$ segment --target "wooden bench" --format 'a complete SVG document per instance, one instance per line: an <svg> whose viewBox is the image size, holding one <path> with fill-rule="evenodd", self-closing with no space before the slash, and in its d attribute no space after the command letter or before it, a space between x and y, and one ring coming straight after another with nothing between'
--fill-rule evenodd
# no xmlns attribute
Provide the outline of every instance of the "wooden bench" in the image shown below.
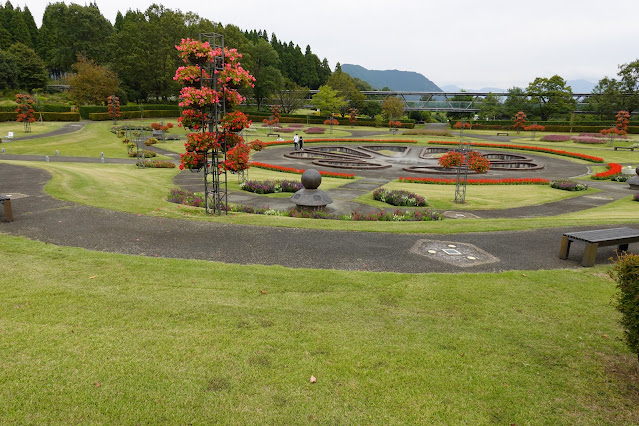
<svg viewBox="0 0 639 426"><path fill-rule="evenodd" d="M614 149L614 151L621 150L627 150L634 151L635 147L629 147L615 146Z"/></svg>
<svg viewBox="0 0 639 426"><path fill-rule="evenodd" d="M11 201L9 197L4 195L0 194L0 203L4 205L5 220L8 221L13 221L13 216L12 212Z"/></svg>
<svg viewBox="0 0 639 426"><path fill-rule="evenodd" d="M280 135L281 134L275 133L269 133L268 132L267 137L274 136L278 137L279 139Z"/></svg>
<svg viewBox="0 0 639 426"><path fill-rule="evenodd" d="M499 132L495 134L498 136L509 136L509 133L505 132Z"/></svg>
<svg viewBox="0 0 639 426"><path fill-rule="evenodd" d="M596 253L598 246L607 246L618 245L618 251L627 251L629 243L639 242L639 230L624 227L622 228L615 228L565 233L562 238L559 256L562 259L567 259L572 241L581 241L586 243L586 247L581 265L588 268L595 264Z"/></svg>

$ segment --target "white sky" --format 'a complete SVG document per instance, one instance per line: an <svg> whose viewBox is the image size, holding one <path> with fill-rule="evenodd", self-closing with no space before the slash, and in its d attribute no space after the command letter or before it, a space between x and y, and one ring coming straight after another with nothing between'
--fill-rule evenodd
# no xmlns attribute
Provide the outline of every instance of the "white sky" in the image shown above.
<svg viewBox="0 0 639 426"><path fill-rule="evenodd" d="M557 74L568 80L585 79L595 83L604 76L615 77L619 66L639 58L639 23L639 0L622 0L612 3L595 0L537 0L533 1L477 0L362 0L342 1L330 0L312 1L258 0L224 1L159 0L155 2L170 9L195 12L211 21L237 25L242 29L265 29L270 34L274 32L280 41L292 41L304 50L307 44L320 59L327 58L332 69L337 62L356 64L369 69L394 69L420 72L439 86L453 84L469 89L488 87L509 88L513 86L524 87L536 77L548 77ZM94 0L105 17L113 22L119 9L123 14L130 8L145 10L153 1ZM46 6L50 1L11 1L14 7L28 5L39 27ZM89 2L75 1L83 5Z"/></svg>

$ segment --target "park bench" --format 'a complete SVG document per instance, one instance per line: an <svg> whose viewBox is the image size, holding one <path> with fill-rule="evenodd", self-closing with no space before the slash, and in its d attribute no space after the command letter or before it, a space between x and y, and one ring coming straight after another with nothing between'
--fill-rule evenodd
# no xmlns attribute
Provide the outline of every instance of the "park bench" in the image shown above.
<svg viewBox="0 0 639 426"><path fill-rule="evenodd" d="M7 221L13 221L13 217L11 203L10 197L0 194L0 203L4 205L4 209L5 219Z"/></svg>
<svg viewBox="0 0 639 426"><path fill-rule="evenodd" d="M499 132L495 134L498 136L509 136L509 133L505 132Z"/></svg>
<svg viewBox="0 0 639 426"><path fill-rule="evenodd" d="M582 261L582 266L586 267L590 267L595 264L596 252L599 246L607 246L618 245L618 251L627 251L628 247L630 243L639 241L639 230L624 227L622 228L615 228L565 233L562 238L559 256L562 259L567 259L569 252L571 243L574 241L586 242L586 247Z"/></svg>
<svg viewBox="0 0 639 426"><path fill-rule="evenodd" d="M268 132L267 137L273 136L280 137L280 134L278 133L269 133Z"/></svg>
<svg viewBox="0 0 639 426"><path fill-rule="evenodd" d="M627 150L634 151L635 147L629 147L615 146L614 149L614 151L621 150Z"/></svg>

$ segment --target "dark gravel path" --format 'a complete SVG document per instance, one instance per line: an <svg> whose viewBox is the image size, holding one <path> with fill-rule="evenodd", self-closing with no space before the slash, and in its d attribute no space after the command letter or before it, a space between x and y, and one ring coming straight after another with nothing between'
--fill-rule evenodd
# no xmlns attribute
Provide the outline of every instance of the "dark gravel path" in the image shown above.
<svg viewBox="0 0 639 426"><path fill-rule="evenodd" d="M578 267L583 251L583 245L574 244L568 261L558 259L559 242L563 232L577 229L561 228L524 231L477 233L451 235L419 234L394 234L243 226L141 216L81 205L57 200L44 193L43 187L51 176L43 170L0 163L0 192L13 195L14 222L0 222L0 233L19 236L58 245L83 247L92 250L135 255L198 259L244 264L282 265L287 267L404 272L466 272L568 268ZM605 263L613 253L613 248L603 248L598 251L597 263ZM461 255L442 255L440 248L446 248L454 244ZM437 248L437 254L429 254L427 248Z"/></svg>

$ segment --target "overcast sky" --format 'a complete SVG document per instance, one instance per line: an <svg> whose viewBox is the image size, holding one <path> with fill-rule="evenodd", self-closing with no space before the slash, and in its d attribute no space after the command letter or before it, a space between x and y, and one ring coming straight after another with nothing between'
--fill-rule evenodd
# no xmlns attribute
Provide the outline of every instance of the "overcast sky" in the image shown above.
<svg viewBox="0 0 639 426"><path fill-rule="evenodd" d="M280 41L292 41L304 50L307 44L320 59L327 58L332 69L337 62L355 64L378 70L394 69L420 72L440 86L454 84L467 89L487 87L509 88L515 86L524 87L537 76L548 77L557 74L568 80L585 79L595 83L604 76L615 77L619 66L639 58L639 0L624 0L605 2L598 0L537 0L533 1L471 0L400 0L302 1L267 0L215 1L164 0L156 2L170 9L195 12L211 21L237 25L242 29L262 29L275 34ZM144 11L153 1L94 0L106 18L113 22L119 9L123 14L130 8ZM12 1L13 7L28 5L39 27L46 6L50 1ZM89 2L75 1L83 5Z"/></svg>

